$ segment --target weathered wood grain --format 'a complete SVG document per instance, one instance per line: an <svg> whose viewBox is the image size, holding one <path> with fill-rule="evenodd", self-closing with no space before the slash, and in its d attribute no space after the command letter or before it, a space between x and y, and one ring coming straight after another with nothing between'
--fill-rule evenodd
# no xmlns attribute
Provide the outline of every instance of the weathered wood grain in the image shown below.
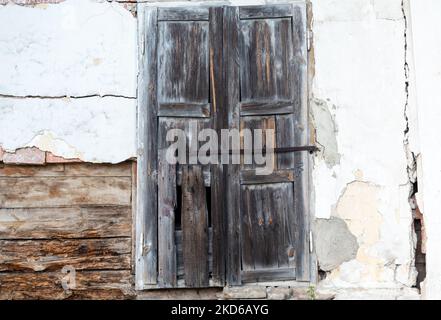
<svg viewBox="0 0 441 320"><path fill-rule="evenodd" d="M184 279L184 273L185 273L184 269L183 248L183 230L176 230L175 233L177 257L177 267L178 283L180 279ZM213 272L213 230L210 226L208 229L208 268L209 272ZM218 286L223 287L225 283L218 283L212 279L213 286Z"/></svg>
<svg viewBox="0 0 441 320"><path fill-rule="evenodd" d="M208 286L209 275L208 262L208 218L205 188L203 184L202 170L200 166L183 166L182 193L182 229L183 239L182 243L183 249L184 276L186 287L204 287Z"/></svg>
<svg viewBox="0 0 441 320"><path fill-rule="evenodd" d="M268 281L277 281L290 280L294 280L296 275L294 268L282 268L278 269L268 269L252 270L242 271L242 279L244 283L248 283Z"/></svg>
<svg viewBox="0 0 441 320"><path fill-rule="evenodd" d="M125 205L129 206L131 202L131 179L128 177L31 177L27 178L10 178L0 179L0 207L5 208L28 208L69 206L80 205Z"/></svg>
<svg viewBox="0 0 441 320"><path fill-rule="evenodd" d="M224 55L225 85L225 105L228 111L228 128L240 130L239 111L239 101L240 97L239 86L239 34L239 7L225 7L224 12L223 37ZM241 285L241 280L240 227L240 194L239 165L234 165L230 164L227 169L226 211L228 224L227 229L227 239L226 262L227 284L232 285Z"/></svg>
<svg viewBox="0 0 441 320"><path fill-rule="evenodd" d="M256 175L256 170L241 170L240 174L240 178L241 184L262 184L275 183L294 182L294 172L291 170L279 170L275 171L270 174L266 175Z"/></svg>
<svg viewBox="0 0 441 320"><path fill-rule="evenodd" d="M294 93L295 109L294 117L295 121L294 130L294 137L295 145L307 145L309 141L307 91L307 51L306 36L307 32L306 27L306 8L304 3L293 4L292 10L293 14L292 32L293 42L294 62L292 70L295 76L293 88ZM294 157L297 175L294 185L295 217L295 226L296 230L295 234L296 254L295 260L296 264L296 279L299 281L309 281L311 278L311 259L309 237L310 231L309 192L309 167L310 155L305 152L297 152Z"/></svg>
<svg viewBox="0 0 441 320"><path fill-rule="evenodd" d="M166 160L165 154L166 150L159 150L158 194L159 195L158 202L158 285L164 288L175 287L177 283L176 243L175 242L175 209L177 204L176 183L176 165L169 164Z"/></svg>
<svg viewBox="0 0 441 320"><path fill-rule="evenodd" d="M293 55L293 44L291 24L291 18L285 18L283 19L268 19L246 20L241 20L240 45L241 77L240 76L241 100L245 102L259 100L292 100L293 96L292 79L295 76L290 72Z"/></svg>
<svg viewBox="0 0 441 320"><path fill-rule="evenodd" d="M131 265L131 238L110 238L106 239L42 240L0 240L0 272L23 271L57 271L68 265L73 267L77 270L124 269L130 269Z"/></svg>
<svg viewBox="0 0 441 320"><path fill-rule="evenodd" d="M158 20L162 21L164 20L169 21L180 20L178 21L195 20L209 20L209 7L194 7L190 8L178 7L173 7L165 8L158 8Z"/></svg>
<svg viewBox="0 0 441 320"><path fill-rule="evenodd" d="M209 252L212 251L212 268L209 267L214 285L225 286L225 254L226 246L225 242L226 236L226 202L226 191L226 178L223 164L212 164L210 167L210 178L211 194L206 196L211 197L211 213L212 235L213 239L211 245L209 240ZM221 137L221 129L226 129L228 126L228 110L225 106L226 97L224 76L223 49L223 8L210 8L210 93L212 108L212 126Z"/></svg>
<svg viewBox="0 0 441 320"><path fill-rule="evenodd" d="M274 18L287 17L291 16L291 6L288 4L279 4L275 5L253 6L240 6L240 19L247 19L266 18L264 19L270 18Z"/></svg>
<svg viewBox="0 0 441 320"><path fill-rule="evenodd" d="M131 161L113 165L107 164L74 163L64 164L48 164L44 166L13 165L0 165L0 177L43 177L66 176L87 176L91 177L95 176L112 177L130 177L131 173L130 169Z"/></svg>
<svg viewBox="0 0 441 320"><path fill-rule="evenodd" d="M282 148L296 146L295 142L294 125L295 120L293 114L287 115L280 115L276 116L276 135L277 147ZM294 169L295 167L294 159L295 153L278 153L277 156L277 168L282 169Z"/></svg>
<svg viewBox="0 0 441 320"><path fill-rule="evenodd" d="M205 118L210 117L210 108L211 108L209 103L204 104L178 103L161 103L159 106L159 111L158 115L162 117L188 117Z"/></svg>
<svg viewBox="0 0 441 320"><path fill-rule="evenodd" d="M293 113L293 105L292 101L249 101L240 104L240 110L241 116L275 115L280 114L288 114Z"/></svg>
<svg viewBox="0 0 441 320"><path fill-rule="evenodd" d="M0 299L4 300L17 299L86 299L128 299L133 298L135 294L132 288L132 278L129 270L122 270L120 271L80 271L76 272L75 288L64 290L62 285L63 281L66 282L66 274L59 272L26 273L20 272L0 273Z"/></svg>
<svg viewBox="0 0 441 320"><path fill-rule="evenodd" d="M91 207L40 208L0 209L0 239L52 239L75 238L97 238L120 237L130 237L132 221L131 218L131 210L129 206L93 206Z"/></svg>
<svg viewBox="0 0 441 320"><path fill-rule="evenodd" d="M159 22L158 27L158 99L160 103L208 103L209 97L209 71L208 30L209 24L205 21L171 22Z"/></svg>
<svg viewBox="0 0 441 320"><path fill-rule="evenodd" d="M243 230L242 233L242 267L244 271L249 270L275 268L288 265L290 249L293 245L294 231L288 223L290 213L292 216L292 209L294 205L293 196L292 183L282 183L278 184L247 185L241 187L242 198L241 205Z"/></svg>
<svg viewBox="0 0 441 320"><path fill-rule="evenodd" d="M157 202L157 187L156 183L157 175L157 39L157 9L152 7L145 7L138 3L138 16L139 62L137 120L137 146L138 150L137 159L137 195L136 230L136 258L135 262L136 276L135 284L137 289L142 289L147 285L157 284L157 215L158 211Z"/></svg>

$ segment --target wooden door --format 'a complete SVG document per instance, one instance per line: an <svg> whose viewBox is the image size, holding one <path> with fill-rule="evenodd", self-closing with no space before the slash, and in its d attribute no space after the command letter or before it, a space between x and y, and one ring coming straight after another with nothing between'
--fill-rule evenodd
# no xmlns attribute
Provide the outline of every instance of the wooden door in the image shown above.
<svg viewBox="0 0 441 320"><path fill-rule="evenodd" d="M274 130L275 148L281 148L301 146L308 143L307 136L306 71L306 12L304 4L242 7L228 7L225 12L226 36L226 78L230 128ZM227 196L228 232L227 267L228 283L233 284L252 282L282 280L309 281L309 245L307 193L308 183L308 154L304 152L279 154L274 154L274 171L269 175L256 175L256 164L231 165L228 169L228 191Z"/></svg>
<svg viewBox="0 0 441 320"><path fill-rule="evenodd" d="M251 7L205 7L171 8L142 7L138 12L140 39L140 66L138 108L138 186L136 248L136 285L137 289L185 287L200 287L232 285L265 280L309 279L309 257L306 195L308 178L308 159L305 153L276 155L276 170L270 176L255 176L255 165L234 165L189 163L189 154L186 163L171 164L165 160L166 151L172 142L165 140L169 129L180 129L184 132L188 150L197 150L200 143L196 137L199 129L212 128L220 134L220 129L271 128L276 131L276 147L298 146L307 144L306 99L306 70L305 7L301 5L278 5Z"/></svg>

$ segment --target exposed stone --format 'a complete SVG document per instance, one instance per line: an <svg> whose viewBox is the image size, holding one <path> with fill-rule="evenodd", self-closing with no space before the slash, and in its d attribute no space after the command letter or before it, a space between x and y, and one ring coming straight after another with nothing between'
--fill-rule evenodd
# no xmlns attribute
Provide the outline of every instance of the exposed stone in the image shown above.
<svg viewBox="0 0 441 320"><path fill-rule="evenodd" d="M22 149L18 149L15 153L11 153L7 152L3 155L3 162L7 164L28 164L41 165L45 163L45 153L37 148L23 148Z"/></svg>
<svg viewBox="0 0 441 320"><path fill-rule="evenodd" d="M356 237L350 232L344 220L334 217L330 219L317 219L315 225L315 246L320 269L325 271L329 271L336 268L343 262L352 260L356 257L358 249L358 245Z"/></svg>
<svg viewBox="0 0 441 320"><path fill-rule="evenodd" d="M274 300L286 300L292 297L292 290L291 288L277 287L268 287L267 290L267 299Z"/></svg>
<svg viewBox="0 0 441 320"><path fill-rule="evenodd" d="M268 296L267 295L266 287L262 286L245 286L241 287L225 287L223 291L223 293L221 297L225 299L264 299Z"/></svg>

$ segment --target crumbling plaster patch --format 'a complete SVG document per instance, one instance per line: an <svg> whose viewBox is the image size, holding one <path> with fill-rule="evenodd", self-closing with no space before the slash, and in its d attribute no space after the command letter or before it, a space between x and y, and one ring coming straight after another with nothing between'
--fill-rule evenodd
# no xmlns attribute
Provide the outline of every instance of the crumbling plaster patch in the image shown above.
<svg viewBox="0 0 441 320"><path fill-rule="evenodd" d="M338 150L339 163L330 163L325 155L314 158L313 180L315 217L325 219L335 216L345 220L351 233L355 235L360 246L355 259L343 263L331 272L324 283L329 286L352 287L390 287L403 285L410 286L416 281L413 265L412 213L408 201L411 186L407 173L407 159L403 144L403 133L407 125L404 115L407 98L405 84L407 80L404 70L405 60L405 49L404 45L405 21L403 16L401 0L378 1L362 0L312 0L313 11L314 75L311 86L313 99L310 105L315 122L319 111L326 114L328 126L316 125L316 139L319 144L324 144L324 150ZM329 130L329 123L335 123L336 130Z"/></svg>
<svg viewBox="0 0 441 320"><path fill-rule="evenodd" d="M319 263L319 269L325 271L330 271L337 268L344 262L349 261L355 258L357 254L358 248L357 238L350 232L345 221L337 217L333 217L330 219L317 219L314 226L316 236L315 241L316 252Z"/></svg>

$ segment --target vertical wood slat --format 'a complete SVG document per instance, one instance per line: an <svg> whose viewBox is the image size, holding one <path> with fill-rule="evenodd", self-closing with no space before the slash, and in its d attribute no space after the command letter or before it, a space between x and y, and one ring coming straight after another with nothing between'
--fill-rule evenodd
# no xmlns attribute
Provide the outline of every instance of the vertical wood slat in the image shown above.
<svg viewBox="0 0 441 320"><path fill-rule="evenodd" d="M157 190L155 177L157 173L157 101L156 94L157 72L157 8L138 5L138 25L140 45L139 50L138 103L138 117L137 122L138 126L137 137L138 152L137 167L137 202L136 225L136 257L135 264L136 274L135 281L137 289L143 289L146 285L157 284Z"/></svg>
<svg viewBox="0 0 441 320"><path fill-rule="evenodd" d="M166 288L176 287L177 283L177 270L176 255L175 232L175 209L177 201L176 186L176 165L170 165L166 160L166 148L159 150L159 159L158 164L159 168L158 175L158 259L158 283L159 287Z"/></svg>
<svg viewBox="0 0 441 320"><path fill-rule="evenodd" d="M202 170L201 166L197 165L191 166L183 166L182 187L182 217L183 243L184 278L186 287L205 287L209 285L208 244L208 216L205 189L203 181Z"/></svg>
<svg viewBox="0 0 441 320"><path fill-rule="evenodd" d="M228 112L224 105L225 97L223 70L223 7L217 7L215 8L210 8L209 14L210 22L210 63L210 85L213 127L217 132L220 138L221 129L227 128L227 122ZM214 285L224 286L225 282L225 225L226 221L225 210L225 172L222 164L212 164L211 169L211 218L213 235L212 248L213 263L212 270L212 280Z"/></svg>
<svg viewBox="0 0 441 320"><path fill-rule="evenodd" d="M295 75L294 88L294 135L295 145L307 145L309 141L307 93L307 49L306 38L307 34L306 25L306 7L305 3L292 4L293 16L292 20L294 52L294 61L293 74ZM308 194L309 188L309 154L305 152L296 152L294 158L297 175L294 184L295 212L295 218L296 274L296 281L309 281L311 277L310 262L310 243L309 234L310 226Z"/></svg>
<svg viewBox="0 0 441 320"><path fill-rule="evenodd" d="M229 129L240 129L239 118L239 52L238 34L239 30L239 7L224 7L224 30L223 35L224 51L225 89L225 94L227 98L225 104L228 110L228 125ZM227 204L226 208L227 214L227 245L226 262L227 284L232 285L241 285L241 263L240 240L240 194L239 165L229 164L227 171L227 189L226 194Z"/></svg>

